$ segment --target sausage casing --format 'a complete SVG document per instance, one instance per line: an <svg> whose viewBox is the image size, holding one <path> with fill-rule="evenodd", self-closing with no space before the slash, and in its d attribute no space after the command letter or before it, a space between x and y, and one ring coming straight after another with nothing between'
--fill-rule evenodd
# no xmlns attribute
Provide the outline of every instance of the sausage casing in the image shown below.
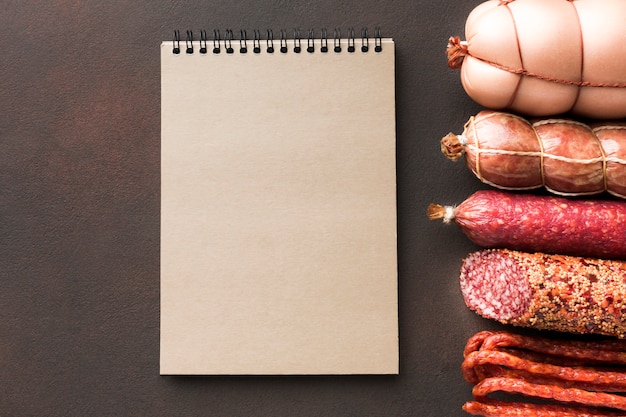
<svg viewBox="0 0 626 417"><path fill-rule="evenodd" d="M606 192L621 198L626 198L626 122L622 120L599 122L589 125L576 120L559 118L532 121L511 113L485 110L470 118L461 135L449 134L441 140L441 150L450 160L457 160L464 154L468 167L483 182L498 188L512 190L526 190L544 187L551 192L564 196L592 195Z"/></svg>
<svg viewBox="0 0 626 417"><path fill-rule="evenodd" d="M457 206L428 205L428 213L430 220L443 219L444 223L454 222L472 242L485 248L505 248L531 252L542 252L601 258L626 260L626 201L611 199L572 199L554 196L543 196L525 193L516 193L497 190L481 190L473 194Z"/></svg>
<svg viewBox="0 0 626 417"><path fill-rule="evenodd" d="M465 42L456 37L450 38L447 50L450 68L460 68L463 87L470 97L487 108L512 111L533 116L544 116L568 113L600 119L626 118L626 43L624 39L624 18L626 14L626 3L622 0L489 0L477 6L468 16L465 27Z"/></svg>

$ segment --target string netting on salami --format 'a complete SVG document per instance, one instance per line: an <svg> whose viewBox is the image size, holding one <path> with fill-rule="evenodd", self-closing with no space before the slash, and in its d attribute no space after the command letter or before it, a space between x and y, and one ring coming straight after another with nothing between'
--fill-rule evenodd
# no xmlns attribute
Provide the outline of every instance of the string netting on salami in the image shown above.
<svg viewBox="0 0 626 417"><path fill-rule="evenodd" d="M568 118L554 118L531 121L515 114L486 110L470 118L464 127L463 133L458 135L450 133L441 140L441 149L445 156L454 161L465 155L467 165L482 182L498 188L510 190L528 190L544 187L550 192L565 196L593 195L607 192L617 197L626 198L626 124L625 120L613 121L597 121L590 125Z"/></svg>
<svg viewBox="0 0 626 417"><path fill-rule="evenodd" d="M532 116L544 116L568 113L600 119L626 118L626 40L624 26L626 15L626 1L620 0L489 0L476 7L467 17L464 42L457 36L449 37L447 50L449 68L460 69L462 85L469 96L484 107L501 110L505 109Z"/></svg>

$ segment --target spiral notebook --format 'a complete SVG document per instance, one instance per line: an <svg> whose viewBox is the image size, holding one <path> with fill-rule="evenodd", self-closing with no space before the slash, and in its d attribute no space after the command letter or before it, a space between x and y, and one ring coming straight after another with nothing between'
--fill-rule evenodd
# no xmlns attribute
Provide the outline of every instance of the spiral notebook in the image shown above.
<svg viewBox="0 0 626 417"><path fill-rule="evenodd" d="M327 35L326 31L288 34L228 32L222 37L216 30L210 39L203 30L197 38L190 32L161 43L162 127L161 206L161 298L160 373L166 375L397 374L398 368L394 40L365 32Z"/></svg>

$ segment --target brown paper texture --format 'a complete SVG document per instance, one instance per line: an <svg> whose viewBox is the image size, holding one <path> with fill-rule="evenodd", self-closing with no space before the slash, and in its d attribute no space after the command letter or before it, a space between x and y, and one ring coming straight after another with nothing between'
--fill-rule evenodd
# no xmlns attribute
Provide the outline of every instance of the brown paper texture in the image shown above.
<svg viewBox="0 0 626 417"><path fill-rule="evenodd" d="M161 212L161 374L223 375L228 374L397 374L398 370L394 46L391 39L383 39L382 52L362 52L357 38L355 52L336 52L320 53L318 39L315 53L293 53L291 40L289 53L242 53L199 54L196 42L194 54L172 54L172 42L161 43L162 123Z"/></svg>

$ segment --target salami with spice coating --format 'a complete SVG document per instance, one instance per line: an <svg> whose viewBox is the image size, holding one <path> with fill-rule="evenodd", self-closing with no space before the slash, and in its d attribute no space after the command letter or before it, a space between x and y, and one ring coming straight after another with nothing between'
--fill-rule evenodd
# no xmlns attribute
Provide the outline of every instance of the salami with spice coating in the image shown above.
<svg viewBox="0 0 626 417"><path fill-rule="evenodd" d="M441 140L441 150L450 160L457 160L464 155L469 168L482 182L498 188L512 190L526 190L544 187L552 193L566 196L591 195L607 192L621 198L626 198L626 120L597 122L592 125L569 119L551 119L531 121L514 114L485 110L470 118L465 125L463 133L458 135L451 133Z"/></svg>
<svg viewBox="0 0 626 417"><path fill-rule="evenodd" d="M531 252L542 252L601 258L620 259L626 260L626 201L610 199L569 199L564 197L535 195L494 190L483 190L475 193L456 207L430 204L428 208L428 215L431 220L440 219L447 223L454 222L474 244L487 248L505 248Z"/></svg>
<svg viewBox="0 0 626 417"><path fill-rule="evenodd" d="M460 275L460 287L466 305L482 317L513 325L538 329L583 334L601 334L626 339L626 262L622 261L515 251L504 249L488 249L472 253L463 260Z"/></svg>

